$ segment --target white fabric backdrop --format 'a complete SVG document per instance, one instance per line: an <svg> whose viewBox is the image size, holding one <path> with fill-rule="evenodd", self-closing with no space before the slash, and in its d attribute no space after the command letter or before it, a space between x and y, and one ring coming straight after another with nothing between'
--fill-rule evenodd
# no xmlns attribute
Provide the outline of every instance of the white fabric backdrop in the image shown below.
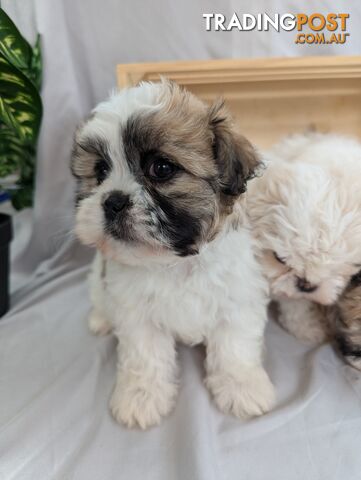
<svg viewBox="0 0 361 480"><path fill-rule="evenodd" d="M145 433L125 430L113 421L106 408L115 370L115 340L93 338L86 329L86 316L89 306L85 281L91 252L79 246L72 237L74 184L68 168L73 131L76 125L115 84L116 63L165 60L361 53L361 4L357 1L264 1L142 0L8 0L1 3L30 40L38 30L41 34L44 59L44 116L39 145L34 223L29 243L22 249L26 227L14 244L12 309L0 323L0 480L66 479L95 480L112 479L199 480L242 479L253 480L340 479L355 480L360 478L361 462L358 443L361 435L361 377L339 360L329 346L312 349L301 345L271 322L267 334L266 366L278 390L278 406L269 415L245 423L217 413L202 383L203 349L179 348L182 371L182 387L176 410L161 426ZM234 11L241 13L330 12L350 12L350 38L344 46L300 46L293 43L294 34L270 32L205 32L202 13L217 12L228 14Z"/></svg>

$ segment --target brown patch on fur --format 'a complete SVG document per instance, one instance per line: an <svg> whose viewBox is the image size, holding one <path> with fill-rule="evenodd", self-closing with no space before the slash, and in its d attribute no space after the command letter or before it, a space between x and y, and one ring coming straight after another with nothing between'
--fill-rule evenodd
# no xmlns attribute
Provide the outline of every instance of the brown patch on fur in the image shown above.
<svg viewBox="0 0 361 480"><path fill-rule="evenodd" d="M209 109L209 121L214 134L213 147L220 175L221 190L223 195L232 196L238 196L246 191L246 182L256 175L257 171L261 164L257 154L252 144L243 136L236 131L231 117L224 105L224 101L218 101Z"/></svg>
<svg viewBox="0 0 361 480"><path fill-rule="evenodd" d="M325 306L314 303L310 305L310 311L318 320L326 335L326 339L332 341L335 345L338 351L347 363L361 371L361 285L353 285L351 281L348 286L341 295L337 303L331 306Z"/></svg>
<svg viewBox="0 0 361 480"><path fill-rule="evenodd" d="M357 369L361 369L361 285L354 285L351 281L348 286L340 297L338 303L332 307L328 307L327 316L337 348L340 353L344 358L346 362Z"/></svg>
<svg viewBox="0 0 361 480"><path fill-rule="evenodd" d="M74 140L71 161L71 169L72 173L76 178L95 179L94 165L99 158L108 158L109 156L107 149L106 143L99 139L79 139L76 133Z"/></svg>
<svg viewBox="0 0 361 480"><path fill-rule="evenodd" d="M147 136L150 141L147 147L149 150L153 148L157 149L184 168L188 172L200 178L217 180L223 194L237 197L245 191L246 182L255 175L256 170L261 164L254 148L248 140L237 132L231 116L225 107L223 101L218 101L209 107L188 91L171 82L164 82L165 89L160 99L163 104L161 109L142 117L138 117L137 128L142 131L143 142Z"/></svg>
<svg viewBox="0 0 361 480"><path fill-rule="evenodd" d="M346 327L352 330L356 330L360 329L360 336L361 334L361 285L352 288L348 287L345 291L341 297L339 301L339 310L342 317L344 323Z"/></svg>
<svg viewBox="0 0 361 480"><path fill-rule="evenodd" d="M172 82L163 82L164 89L159 101L162 105L160 109L146 114L137 115L129 119L123 133L123 143L128 163L135 175L140 168L142 156L149 152L155 152L180 167L180 171L171 181L149 185L150 191L155 190L168 199L175 208L186 211L202 224L202 241L212 239L220 229L226 217L232 213L235 200L244 192L247 180L251 178L259 164L258 156L251 144L242 136L237 133L229 113L225 108L223 102L219 102L209 107L189 92ZM148 181L143 177L142 182Z"/></svg>
<svg viewBox="0 0 361 480"><path fill-rule="evenodd" d="M99 138L86 139L81 139L80 134L81 130L80 126L75 133L71 158L71 171L73 175L77 180L78 185L77 192L77 199L78 201L88 196L97 185L97 181L95 168L97 161L105 159L110 167L111 161L109 156L107 143Z"/></svg>
<svg viewBox="0 0 361 480"><path fill-rule="evenodd" d="M361 368L361 286L359 285L355 287L349 286L341 297L338 306L338 312L337 319L335 323L335 330L336 340L340 348L341 352L345 357L347 361L357 368Z"/></svg>
<svg viewBox="0 0 361 480"><path fill-rule="evenodd" d="M208 120L208 111L206 105L190 93L173 83L166 82L159 101L163 105L159 110L145 114L137 115L129 119L123 137L124 143L127 147L127 157L130 162L136 161L136 149L141 155L149 151L156 151L176 164L190 174L203 179L216 179L218 172L217 166L213 160L213 152L212 148L213 136Z"/></svg>
<svg viewBox="0 0 361 480"><path fill-rule="evenodd" d="M73 153L72 151L71 169L72 173L76 178L89 179L95 179L94 172L94 166L97 158L96 155L86 151L80 143L74 142Z"/></svg>

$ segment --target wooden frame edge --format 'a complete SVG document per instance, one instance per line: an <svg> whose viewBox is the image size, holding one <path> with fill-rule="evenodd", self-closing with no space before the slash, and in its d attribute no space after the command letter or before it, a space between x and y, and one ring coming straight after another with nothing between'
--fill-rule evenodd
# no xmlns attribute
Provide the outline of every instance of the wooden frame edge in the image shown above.
<svg viewBox="0 0 361 480"><path fill-rule="evenodd" d="M340 78L356 78L361 77L361 56L334 56L330 57L297 57L253 59L203 60L126 64L117 64L117 74L118 86L121 88L133 86L143 80L157 80L162 75L184 85L192 84L255 81Z"/></svg>

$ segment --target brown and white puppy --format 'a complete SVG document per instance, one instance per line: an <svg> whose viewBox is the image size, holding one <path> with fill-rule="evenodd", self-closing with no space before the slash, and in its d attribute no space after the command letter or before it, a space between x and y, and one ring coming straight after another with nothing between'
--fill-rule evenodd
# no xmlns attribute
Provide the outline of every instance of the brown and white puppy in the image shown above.
<svg viewBox="0 0 361 480"><path fill-rule="evenodd" d="M89 320L91 329L99 334L112 330L119 340L116 382L110 405L114 418L128 426L138 425L144 428L158 423L173 407L177 391L177 369L175 341L180 340L189 344L205 343L207 348L206 367L206 383L220 409L240 417L261 414L270 408L274 399L274 390L262 365L263 333L266 321L267 284L253 255L252 242L240 197L259 163L256 153L250 143L236 131L228 114L222 104L208 106L188 92L169 82L143 83L135 88L121 91L95 109L93 115L76 134L72 165L72 170L78 182L78 197L76 232L81 241L98 249L91 276L91 298L94 307Z"/></svg>

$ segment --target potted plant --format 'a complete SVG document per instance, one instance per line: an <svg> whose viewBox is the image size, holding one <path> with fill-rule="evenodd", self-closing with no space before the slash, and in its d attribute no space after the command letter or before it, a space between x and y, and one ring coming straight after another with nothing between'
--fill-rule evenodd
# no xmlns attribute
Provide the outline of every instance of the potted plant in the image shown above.
<svg viewBox="0 0 361 480"><path fill-rule="evenodd" d="M42 115L42 104L40 95L41 77L41 57L39 35L33 48L28 43L5 12L0 7L0 196L8 196L16 210L32 205L34 179L36 146ZM9 244L11 239L11 220L8 215L0 214L0 316L6 312L8 305Z"/></svg>

